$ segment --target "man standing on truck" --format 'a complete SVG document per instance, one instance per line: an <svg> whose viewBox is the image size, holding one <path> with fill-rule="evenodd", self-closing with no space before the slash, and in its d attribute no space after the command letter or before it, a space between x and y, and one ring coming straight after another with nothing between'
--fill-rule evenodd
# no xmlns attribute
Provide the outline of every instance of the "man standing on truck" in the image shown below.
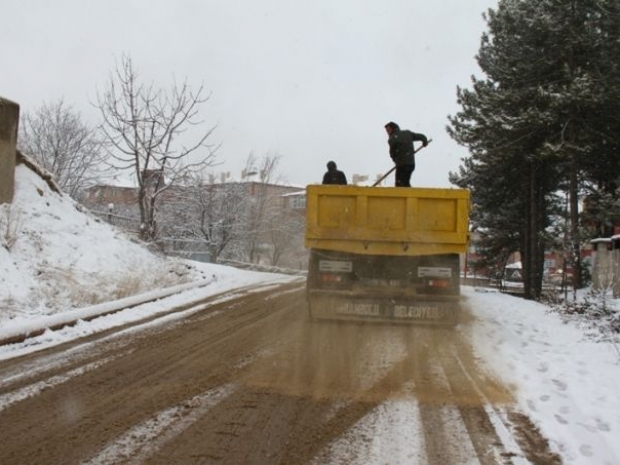
<svg viewBox="0 0 620 465"><path fill-rule="evenodd" d="M322 184L347 185L347 180L345 174L341 171L337 169L337 165L334 161L328 161L327 166L328 171L324 175Z"/></svg>
<svg viewBox="0 0 620 465"><path fill-rule="evenodd" d="M385 129L388 135L389 152L391 157L395 164L395 187L411 187L410 180L412 174L415 169L415 149L413 143L415 141L421 141L425 148L428 144L428 140L425 135L407 130L401 130L398 124L390 122L385 125Z"/></svg>

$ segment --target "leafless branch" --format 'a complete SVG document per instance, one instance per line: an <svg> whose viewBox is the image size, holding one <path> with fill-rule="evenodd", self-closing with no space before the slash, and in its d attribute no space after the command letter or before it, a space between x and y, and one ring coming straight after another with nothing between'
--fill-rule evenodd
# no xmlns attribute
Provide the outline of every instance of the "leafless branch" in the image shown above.
<svg viewBox="0 0 620 465"><path fill-rule="evenodd" d="M97 106L103 118L102 130L109 143L109 155L120 169L133 169L139 188L139 200L145 240L156 239L157 231L156 215L158 207L158 197L190 172L199 171L214 164L217 147L208 144L215 127L204 128L204 121L198 119L203 105L208 102L209 96L203 96L204 88L203 84L194 92L186 80L179 86L175 81L169 91L157 88L152 84L147 85L142 83L129 56L124 55L112 73L105 91L97 96ZM190 138L189 127L194 129ZM199 153L203 149L207 154Z"/></svg>

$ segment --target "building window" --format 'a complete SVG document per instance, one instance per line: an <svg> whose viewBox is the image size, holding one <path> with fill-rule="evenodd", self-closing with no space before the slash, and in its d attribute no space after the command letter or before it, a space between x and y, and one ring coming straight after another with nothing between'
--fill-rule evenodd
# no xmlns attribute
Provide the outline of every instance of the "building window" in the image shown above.
<svg viewBox="0 0 620 465"><path fill-rule="evenodd" d="M289 205L291 209L304 209L306 206L306 199L305 195L301 195L297 196L293 196L289 197L290 201Z"/></svg>

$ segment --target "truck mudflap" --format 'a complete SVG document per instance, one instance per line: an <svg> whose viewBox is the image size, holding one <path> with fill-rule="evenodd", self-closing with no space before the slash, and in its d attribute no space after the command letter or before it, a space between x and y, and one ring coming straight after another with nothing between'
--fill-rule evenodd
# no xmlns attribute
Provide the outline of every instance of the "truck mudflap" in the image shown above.
<svg viewBox="0 0 620 465"><path fill-rule="evenodd" d="M455 326L459 322L460 304L458 299L443 301L428 300L404 301L382 300L363 298L345 298L341 296L329 296L312 293L308 296L309 315L311 319L322 319L403 323L414 323Z"/></svg>

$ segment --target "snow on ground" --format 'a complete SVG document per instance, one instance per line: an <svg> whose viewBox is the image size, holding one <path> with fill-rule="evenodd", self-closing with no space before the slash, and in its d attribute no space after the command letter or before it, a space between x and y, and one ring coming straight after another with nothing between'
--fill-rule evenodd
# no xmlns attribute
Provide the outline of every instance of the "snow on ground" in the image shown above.
<svg viewBox="0 0 620 465"><path fill-rule="evenodd" d="M18 166L14 204L0 206L0 331L16 331L24 326L44 325L51 318L60 318L68 312L95 312L110 309L107 301L182 285L191 289L133 309L41 335L38 340L0 348L0 360L157 313L169 305L220 293L247 285L274 283L294 279L280 275L242 271L218 265L195 264L158 257L112 228L81 211L68 197L53 193L40 178L23 166ZM478 358L506 383L515 387L518 408L532 419L567 464L619 464L620 457L620 344L617 339L596 337L577 320L567 320L544 305L497 293L465 287L466 304L475 320L458 328L468 334ZM395 430L403 433L374 438L372 445L389 444L388 451L383 447L367 456L368 463L410 463L415 454L411 434L417 430L415 410L410 402L387 402L357 425L362 431Z"/></svg>
<svg viewBox="0 0 620 465"><path fill-rule="evenodd" d="M486 364L505 381L516 386L519 406L538 426L567 464L616 464L620 463L620 370L620 341L611 339L605 341L584 331L578 320L568 321L545 305L498 293L477 292L472 288L465 288L469 308L477 319L468 328L477 353Z"/></svg>
<svg viewBox="0 0 620 465"><path fill-rule="evenodd" d="M59 331L47 333L26 343L32 350L59 343L68 338L81 336L142 318L154 313L160 312L183 299L195 300L245 286L286 281L294 278L282 275L238 270L230 267L169 258L154 254L142 244L102 221L91 215L69 197L54 192L40 176L24 165L18 165L16 169L16 183L13 203L0 205L0 342L14 335L27 333L63 322L105 313L122 305L134 304L156 297L163 300L150 305L141 305L130 310L106 317L90 324L85 323ZM186 289L181 299L178 295L166 296ZM23 352L13 346L11 351L13 355Z"/></svg>
<svg viewBox="0 0 620 465"><path fill-rule="evenodd" d="M75 307L98 303L196 279L203 273L181 261L162 259L137 242L132 242L122 233L83 211L81 207L67 196L52 191L40 177L24 165L17 165L14 203L0 205L0 309L0 321L65 311Z"/></svg>

